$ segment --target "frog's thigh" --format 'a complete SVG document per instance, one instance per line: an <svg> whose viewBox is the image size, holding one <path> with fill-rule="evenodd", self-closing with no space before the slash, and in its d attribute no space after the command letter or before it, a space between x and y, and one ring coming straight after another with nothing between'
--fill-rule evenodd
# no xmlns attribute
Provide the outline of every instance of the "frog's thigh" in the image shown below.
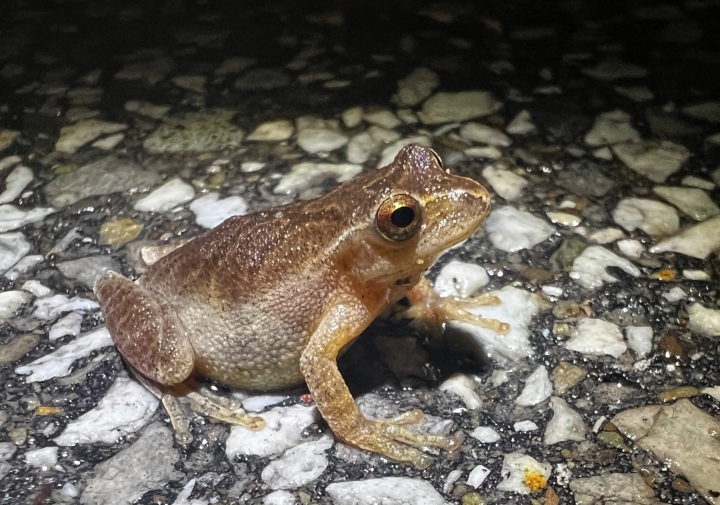
<svg viewBox="0 0 720 505"><path fill-rule="evenodd" d="M453 449L460 443L455 438L426 435L409 431L401 426L422 420L422 413L414 411L392 420L368 420L360 412L337 368L336 357L340 350L366 328L373 319L364 306L355 300L349 299L340 302L330 309L311 338L301 357L300 366L313 397L321 413L335 434L346 442L366 450L374 451L396 460L410 462L421 469L426 467L432 462L430 458L406 444L432 446Z"/></svg>
<svg viewBox="0 0 720 505"><path fill-rule="evenodd" d="M177 315L167 302L148 290L117 273L108 270L96 283L94 290L106 319L106 324L115 344L120 352L140 373L161 384L168 385L180 383L190 375L194 365L194 353L190 342Z"/></svg>

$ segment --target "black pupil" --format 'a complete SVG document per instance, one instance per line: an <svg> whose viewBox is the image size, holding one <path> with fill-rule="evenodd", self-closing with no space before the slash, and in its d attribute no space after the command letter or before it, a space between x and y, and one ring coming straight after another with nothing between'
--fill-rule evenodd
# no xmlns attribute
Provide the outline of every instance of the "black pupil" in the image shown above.
<svg viewBox="0 0 720 505"><path fill-rule="evenodd" d="M391 217L391 223L396 227L401 228L405 228L411 225L415 218L415 212L412 208L408 207L400 207L392 212Z"/></svg>

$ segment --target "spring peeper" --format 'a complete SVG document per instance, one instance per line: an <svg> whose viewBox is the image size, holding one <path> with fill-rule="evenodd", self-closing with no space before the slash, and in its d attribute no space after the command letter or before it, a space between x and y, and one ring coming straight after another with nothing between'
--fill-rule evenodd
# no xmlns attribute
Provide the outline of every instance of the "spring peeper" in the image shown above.
<svg viewBox="0 0 720 505"><path fill-rule="evenodd" d="M195 373L239 389L271 390L306 383L319 410L337 437L350 444L424 469L432 460L413 446L434 446L453 451L460 444L457 438L416 433L402 426L421 421L422 413L418 409L389 420L367 420L360 412L336 366L336 357L385 309L406 296L415 307L413 315L436 322L459 318L505 334L508 324L476 317L462 308L468 304L497 304L497 298L486 294L467 300L440 298L422 276L443 251L468 238L484 221L491 205L488 192L476 181L444 172L438 155L428 148L412 144L404 148L390 165L353 179L324 196L229 219L203 235L180 246L151 265L136 282L110 271L97 281L95 290L116 348L141 375L163 386L169 394ZM195 407L213 417L257 429L262 428L264 420L195 398Z"/></svg>

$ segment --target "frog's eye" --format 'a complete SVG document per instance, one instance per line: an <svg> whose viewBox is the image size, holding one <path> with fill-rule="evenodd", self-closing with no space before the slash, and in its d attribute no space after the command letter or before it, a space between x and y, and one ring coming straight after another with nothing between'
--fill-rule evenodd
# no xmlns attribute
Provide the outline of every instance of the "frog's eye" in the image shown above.
<svg viewBox="0 0 720 505"><path fill-rule="evenodd" d="M441 169L443 168L443 163L441 158L437 152L432 149L429 149Z"/></svg>
<svg viewBox="0 0 720 505"><path fill-rule="evenodd" d="M377 227L381 234L387 238L394 241L404 241L414 236L420 228L422 220L422 210L418 201L410 195L404 194L396 194L383 201L377 211L376 216L376 221Z"/></svg>

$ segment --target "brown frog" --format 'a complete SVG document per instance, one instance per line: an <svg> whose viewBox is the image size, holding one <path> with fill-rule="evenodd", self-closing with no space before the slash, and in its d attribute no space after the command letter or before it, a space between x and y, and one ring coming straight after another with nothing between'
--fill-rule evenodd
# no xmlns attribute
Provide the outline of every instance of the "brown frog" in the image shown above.
<svg viewBox="0 0 720 505"><path fill-rule="evenodd" d="M464 310L465 305L497 304L499 299L487 294L468 300L439 298L422 275L443 251L469 237L486 218L490 205L489 193L476 181L444 172L438 155L429 148L413 145L405 147L390 165L353 179L324 196L229 219L203 235L180 246L151 265L136 283L112 271L98 280L95 291L117 349L140 374L163 386L169 396L195 373L233 387L267 391L306 383L318 408L336 436L349 444L425 468L432 460L412 446L434 446L452 450L458 447L459 439L418 433L402 426L421 421L422 413L418 409L389 420L367 420L360 412L336 366L336 359L383 310L406 296L414 306L413 315L438 324L456 318L506 333L508 324L480 318ZM213 417L260 430L263 419L233 412L194 393L195 408Z"/></svg>

